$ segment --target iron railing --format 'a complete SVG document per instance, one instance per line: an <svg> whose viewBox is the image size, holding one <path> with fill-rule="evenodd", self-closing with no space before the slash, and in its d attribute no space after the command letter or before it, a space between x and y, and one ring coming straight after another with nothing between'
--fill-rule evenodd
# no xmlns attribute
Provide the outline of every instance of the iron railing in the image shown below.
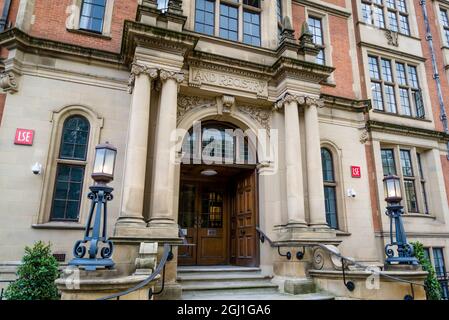
<svg viewBox="0 0 449 320"><path fill-rule="evenodd" d="M127 295L140 289L146 286L151 282L156 279L156 277L162 273L161 288L157 292L153 292L152 288L149 289L149 300L155 295L161 294L165 287L165 271L166 263L174 258L173 253L173 245L178 246L181 244L173 244L165 243L163 253L159 263L154 272L150 275L144 280L135 286L122 292L117 293L104 297L97 299L98 300L108 300L115 299L119 300L123 296ZM182 241L182 245L189 245L186 239L184 234L179 226L178 236Z"/></svg>
<svg viewBox="0 0 449 320"><path fill-rule="evenodd" d="M119 300L121 296L127 295L140 289L145 287L151 282L156 279L156 278L162 271L163 273L162 285L161 288L158 292L153 292L152 288L149 289L149 299L151 299L153 295L160 294L164 290L165 282L165 268L167 261L169 261L173 258L172 247L170 244L164 244L164 248L162 256L160 261L154 272L150 275L144 280L135 286L131 288L121 292L104 297L97 299L98 300L106 300L115 299Z"/></svg>
<svg viewBox="0 0 449 320"><path fill-rule="evenodd" d="M419 283L404 279L387 274L381 270L376 270L376 268L370 268L352 258L344 256L341 254L331 250L325 245L318 243L300 243L296 241L294 242L287 242L280 244L274 242L258 227L255 228L259 234L259 239L263 244L266 240L272 248L277 248L279 255L284 256L289 260L291 259L292 255L290 251L284 254L281 253L280 248L283 247L302 247L302 251L298 251L296 257L299 261L303 258L306 247L319 247L330 254L339 258L342 264L342 270L343 282L345 286L349 291L353 291L355 288L355 284L351 281L347 281L347 276L346 272L350 264L365 271L368 271L381 277L384 277L399 282L410 284L412 294L404 297L405 300L414 300L414 286L420 286L425 288L424 284Z"/></svg>

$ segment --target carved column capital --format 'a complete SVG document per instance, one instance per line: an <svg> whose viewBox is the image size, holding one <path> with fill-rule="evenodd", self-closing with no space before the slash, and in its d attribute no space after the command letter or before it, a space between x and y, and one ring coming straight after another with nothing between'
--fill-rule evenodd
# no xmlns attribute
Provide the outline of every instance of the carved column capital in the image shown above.
<svg viewBox="0 0 449 320"><path fill-rule="evenodd" d="M4 90L6 92L14 93L18 91L18 86L15 75L11 72L2 72L4 73L0 73L0 88Z"/></svg>
<svg viewBox="0 0 449 320"><path fill-rule="evenodd" d="M289 93L285 93L284 96L275 103L274 108L276 110L281 110L284 106L287 103L294 102L292 101L297 101L296 98L296 96Z"/></svg>
<svg viewBox="0 0 449 320"><path fill-rule="evenodd" d="M320 108L324 107L324 100L320 98L318 98L307 96L306 99L306 105L309 106L313 105L319 108Z"/></svg>
<svg viewBox="0 0 449 320"><path fill-rule="evenodd" d="M129 77L128 86L128 92L131 94L133 91L134 86L136 77L142 74L145 74L149 76L150 80L157 78L158 74L158 69L146 66L146 65L135 63L132 64L131 72Z"/></svg>
<svg viewBox="0 0 449 320"><path fill-rule="evenodd" d="M170 71L164 70L160 70L160 79L163 81L167 81L165 80L171 79L175 80L178 84L182 83L184 80L184 73L180 72Z"/></svg>
<svg viewBox="0 0 449 320"><path fill-rule="evenodd" d="M283 108L285 104L290 102L295 101L297 102L299 106L309 106L313 105L317 107L324 107L324 100L319 98L306 95L297 95L289 93L286 93L284 96L275 103L274 108L275 110L279 110Z"/></svg>

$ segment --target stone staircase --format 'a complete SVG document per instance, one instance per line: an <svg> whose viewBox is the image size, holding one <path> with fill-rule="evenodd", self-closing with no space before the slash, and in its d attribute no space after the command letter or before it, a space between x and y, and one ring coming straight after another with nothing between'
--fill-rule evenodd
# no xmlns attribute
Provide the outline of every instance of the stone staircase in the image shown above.
<svg viewBox="0 0 449 320"><path fill-rule="evenodd" d="M294 295L280 292L277 284L272 283L271 278L263 275L260 268L248 267L226 266L178 266L178 281L182 287L182 299L187 300L287 300L329 300L335 298L329 294L312 292Z"/></svg>

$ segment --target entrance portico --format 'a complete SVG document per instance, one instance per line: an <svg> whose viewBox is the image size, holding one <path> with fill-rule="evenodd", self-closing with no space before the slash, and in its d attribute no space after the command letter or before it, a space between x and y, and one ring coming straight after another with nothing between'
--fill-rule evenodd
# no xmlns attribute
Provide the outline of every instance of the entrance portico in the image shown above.
<svg viewBox="0 0 449 320"><path fill-rule="evenodd" d="M176 257L169 265L168 282L176 283L176 268L177 264L192 265L234 264L244 266L259 266L268 273L279 269L270 248L259 248L257 226L278 241L335 241L335 232L327 227L325 215L321 168L318 110L323 104L319 97L320 83L333 69L328 67L304 68L301 61L288 58L290 48L286 47L279 51L277 61L270 57L274 65L262 67L248 62L235 64L223 55L212 55L208 57L196 50L196 37L170 31L161 41L159 31L147 25L144 34L128 25L130 54L133 58L129 89L132 94L131 112L126 149L122 209L113 235L117 241L138 242L142 240L176 244L181 242L179 234L184 234L192 246L173 249ZM213 168L218 174L207 179L201 172L208 169L206 163L182 164L180 153L184 136L197 122L208 123L212 121L217 125L233 127L245 133L254 146L254 163L245 167L226 164ZM198 149L204 151L201 142Z"/></svg>

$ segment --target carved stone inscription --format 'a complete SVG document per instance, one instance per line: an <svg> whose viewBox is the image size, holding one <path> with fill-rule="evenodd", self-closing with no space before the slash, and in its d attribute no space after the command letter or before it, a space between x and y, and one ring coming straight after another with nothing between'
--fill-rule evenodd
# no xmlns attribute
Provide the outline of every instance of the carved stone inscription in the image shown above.
<svg viewBox="0 0 449 320"><path fill-rule="evenodd" d="M221 72L195 68L191 68L189 75L189 84L195 86L208 85L228 88L254 93L258 96L263 97L268 97L268 83L265 81Z"/></svg>

